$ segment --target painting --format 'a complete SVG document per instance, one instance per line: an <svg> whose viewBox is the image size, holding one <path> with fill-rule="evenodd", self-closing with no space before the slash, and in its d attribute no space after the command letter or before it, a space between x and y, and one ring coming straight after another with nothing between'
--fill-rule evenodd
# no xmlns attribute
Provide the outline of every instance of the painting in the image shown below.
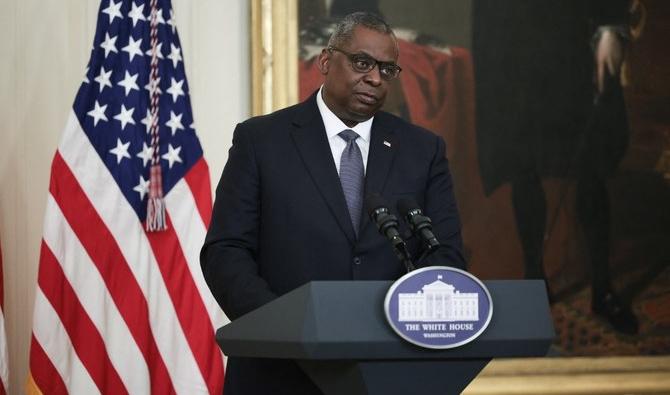
<svg viewBox="0 0 670 395"><path fill-rule="evenodd" d="M663 41L669 34L670 5L661 0L539 2L478 0L405 1L395 0L361 1L252 1L254 112L258 115L305 99L321 86L321 78L314 64L338 19L350 12L362 10L380 13L393 27L399 42L401 74L391 89L384 109L430 130L444 138L460 210L468 270L482 279L512 279L535 278L546 280L557 336L551 353L563 357L607 357L670 355L670 186L670 58ZM599 74L595 71L603 35L619 44L621 62ZM616 316L621 309L631 313Z"/></svg>

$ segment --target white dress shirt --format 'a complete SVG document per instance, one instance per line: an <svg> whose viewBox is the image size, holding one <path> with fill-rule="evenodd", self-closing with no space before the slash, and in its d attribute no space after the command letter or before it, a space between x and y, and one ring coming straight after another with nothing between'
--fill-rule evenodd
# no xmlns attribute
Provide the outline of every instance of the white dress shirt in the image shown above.
<svg viewBox="0 0 670 395"><path fill-rule="evenodd" d="M340 171L340 162L342 153L346 147L346 143L344 139L338 136L339 133L347 129L351 129L360 136L356 141L361 152L364 166L364 171L366 171L370 142L371 128L374 117L373 117L352 127L346 126L328 107L325 103L322 97L323 85L317 94L317 103L325 128L328 140L338 174Z"/></svg>

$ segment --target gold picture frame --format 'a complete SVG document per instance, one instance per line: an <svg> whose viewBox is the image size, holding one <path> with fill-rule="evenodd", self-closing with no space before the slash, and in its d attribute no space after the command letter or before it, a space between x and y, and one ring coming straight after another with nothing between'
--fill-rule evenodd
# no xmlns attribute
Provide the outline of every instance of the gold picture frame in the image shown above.
<svg viewBox="0 0 670 395"><path fill-rule="evenodd" d="M252 76L252 115L260 115L265 114L298 102L298 71L297 67L298 51L298 18L297 0L251 0L251 54Z"/></svg>
<svg viewBox="0 0 670 395"><path fill-rule="evenodd" d="M670 393L670 356L618 356L614 357L568 357L493 360L480 374L463 393L471 395L513 394L666 394ZM298 102L298 0L251 0L251 11L252 115L263 115Z"/></svg>

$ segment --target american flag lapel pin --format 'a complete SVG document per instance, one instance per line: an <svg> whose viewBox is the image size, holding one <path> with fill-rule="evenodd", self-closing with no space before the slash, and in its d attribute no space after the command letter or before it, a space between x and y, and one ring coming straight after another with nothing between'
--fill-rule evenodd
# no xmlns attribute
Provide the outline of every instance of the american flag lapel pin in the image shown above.
<svg viewBox="0 0 670 395"><path fill-rule="evenodd" d="M390 148L391 147L391 143L385 140L384 140L383 144L388 147Z"/></svg>

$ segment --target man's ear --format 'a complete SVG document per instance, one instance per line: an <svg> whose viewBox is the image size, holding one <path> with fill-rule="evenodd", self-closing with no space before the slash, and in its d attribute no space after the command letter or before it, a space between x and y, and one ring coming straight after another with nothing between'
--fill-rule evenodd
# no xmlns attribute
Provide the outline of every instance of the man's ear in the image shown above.
<svg viewBox="0 0 670 395"><path fill-rule="evenodd" d="M319 70L322 75L327 75L329 70L330 64L330 53L324 48L319 55L318 60L318 66Z"/></svg>

